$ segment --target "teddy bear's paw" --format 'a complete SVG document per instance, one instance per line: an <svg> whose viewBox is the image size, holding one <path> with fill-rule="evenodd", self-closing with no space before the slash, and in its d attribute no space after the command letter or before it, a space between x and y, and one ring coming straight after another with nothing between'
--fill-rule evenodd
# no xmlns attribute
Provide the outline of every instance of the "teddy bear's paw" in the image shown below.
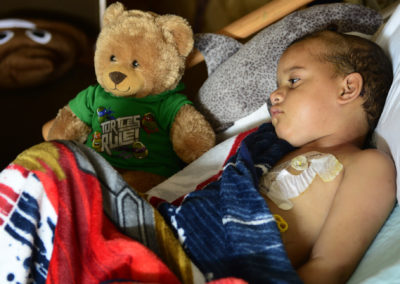
<svg viewBox="0 0 400 284"><path fill-rule="evenodd" d="M65 106L58 112L57 116L50 127L46 141L47 140L53 140L57 139L66 140L73 140L77 141L81 143L85 142L86 139L91 130L88 126L77 117L71 110L69 106Z"/></svg>
<svg viewBox="0 0 400 284"><path fill-rule="evenodd" d="M198 158L214 146L214 143L209 143L211 142L207 139L201 139L198 134L194 135L190 135L184 139L183 143L182 143L173 147L178 156L186 163L190 163ZM207 133L203 133L205 134L203 135L207 137Z"/></svg>
<svg viewBox="0 0 400 284"><path fill-rule="evenodd" d="M118 168L116 168L127 184L131 187L137 192L140 193L144 193L162 182L167 178L153 173L142 171L137 171Z"/></svg>
<svg viewBox="0 0 400 284"><path fill-rule="evenodd" d="M179 111L175 119L171 129L171 138L174 149L177 154L184 162L189 163L193 161L212 148L215 144L215 134L209 123L205 120L204 116L197 111L192 105L184 105Z"/></svg>

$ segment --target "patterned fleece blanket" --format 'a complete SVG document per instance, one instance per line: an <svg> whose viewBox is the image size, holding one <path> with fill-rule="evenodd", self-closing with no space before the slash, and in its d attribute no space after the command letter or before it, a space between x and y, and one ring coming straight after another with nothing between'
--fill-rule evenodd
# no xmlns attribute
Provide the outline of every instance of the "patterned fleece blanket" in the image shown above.
<svg viewBox="0 0 400 284"><path fill-rule="evenodd" d="M0 173L0 283L107 283L129 281L144 283L193 283L202 282L203 276L188 258L158 212L146 201L133 191L100 155L82 145L66 141L61 142L46 142L33 147L20 154L14 162Z"/></svg>
<svg viewBox="0 0 400 284"><path fill-rule="evenodd" d="M280 233L276 225L275 220L262 196L258 192L258 181L262 174L273 166L284 154L293 149L288 143L277 138L273 126L269 123L261 125L259 129L245 137L231 157L226 162L222 171L208 184L199 190L189 193L185 197L180 205L175 205L165 202L160 202L158 208L175 232L191 259L199 268L209 280L233 276L247 281L251 283L301 283L288 258L280 237Z"/></svg>
<svg viewBox="0 0 400 284"><path fill-rule="evenodd" d="M231 151L231 156L221 173L204 182L205 186L186 196L182 204L173 205L158 199L158 207L164 218L158 210L128 186L111 166L98 154L82 145L67 141L46 142L35 146L20 154L15 161L0 173L0 283L112 283L116 282L165 283L203 283L209 281L216 283L243 283L242 279L251 283L294 283L299 281L285 253L274 221L268 209L256 190L257 180L262 170L270 167L283 154L291 149L285 144L273 137L271 125L266 124L252 134L241 135L237 143L240 147Z"/></svg>

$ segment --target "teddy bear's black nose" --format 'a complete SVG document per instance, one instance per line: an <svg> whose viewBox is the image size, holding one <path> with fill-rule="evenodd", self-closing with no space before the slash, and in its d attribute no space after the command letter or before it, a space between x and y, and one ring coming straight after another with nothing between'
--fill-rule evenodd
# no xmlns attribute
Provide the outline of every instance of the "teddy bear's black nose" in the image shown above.
<svg viewBox="0 0 400 284"><path fill-rule="evenodd" d="M124 80L127 76L124 74L120 72L116 71L109 73L109 76L112 81L116 84L118 84Z"/></svg>

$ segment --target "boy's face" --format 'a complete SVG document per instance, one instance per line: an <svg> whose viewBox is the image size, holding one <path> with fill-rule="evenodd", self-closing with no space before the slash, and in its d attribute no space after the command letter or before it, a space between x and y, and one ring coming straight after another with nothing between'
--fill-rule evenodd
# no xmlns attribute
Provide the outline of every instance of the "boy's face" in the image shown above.
<svg viewBox="0 0 400 284"><path fill-rule="evenodd" d="M296 43L287 49L282 56L279 62L277 75L278 81L278 89L271 94L270 99L272 106L270 110L272 121L278 136L297 147L328 138L335 130L335 118L338 105L336 99L342 92L343 76L335 76L333 64L320 60L317 56L324 50L324 43L318 39L308 39L303 41Z"/></svg>

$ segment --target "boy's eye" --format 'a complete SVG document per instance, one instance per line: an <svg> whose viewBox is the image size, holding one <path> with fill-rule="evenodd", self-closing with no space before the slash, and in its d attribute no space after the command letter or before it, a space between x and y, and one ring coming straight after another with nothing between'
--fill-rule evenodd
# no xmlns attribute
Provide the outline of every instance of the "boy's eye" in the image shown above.
<svg viewBox="0 0 400 284"><path fill-rule="evenodd" d="M301 79L297 78L292 78L288 80L291 85L293 85L299 81Z"/></svg>
<svg viewBox="0 0 400 284"><path fill-rule="evenodd" d="M111 55L110 57L110 61L113 62L117 61L116 60L116 56L115 55Z"/></svg>

